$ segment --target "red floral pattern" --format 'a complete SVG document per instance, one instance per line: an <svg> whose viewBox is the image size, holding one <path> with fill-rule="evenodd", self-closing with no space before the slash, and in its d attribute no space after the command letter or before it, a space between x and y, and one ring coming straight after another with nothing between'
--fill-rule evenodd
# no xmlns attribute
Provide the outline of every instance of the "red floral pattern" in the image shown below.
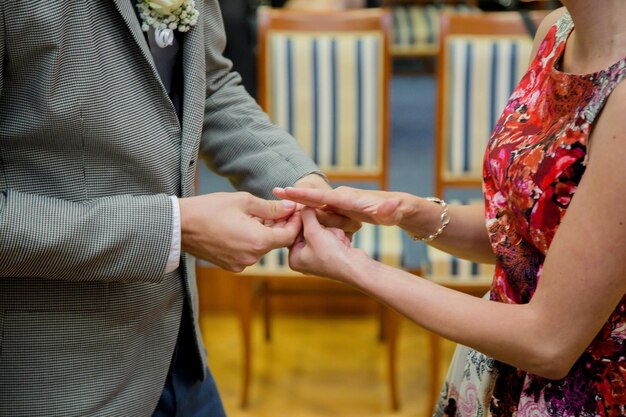
<svg viewBox="0 0 626 417"><path fill-rule="evenodd" d="M491 300L508 303L527 303L534 293L547 251L585 171L589 134L593 122L613 88L626 76L626 58L607 69L593 74L576 75L559 72L555 67L564 50L567 38L573 29L571 18L566 14L551 29L541 44L529 69L514 92L495 128L486 153L484 169L484 186L487 224L497 260ZM491 416L626 416L626 296L592 343L576 363L566 378L558 381L549 381L496 361L497 378L490 406Z"/></svg>

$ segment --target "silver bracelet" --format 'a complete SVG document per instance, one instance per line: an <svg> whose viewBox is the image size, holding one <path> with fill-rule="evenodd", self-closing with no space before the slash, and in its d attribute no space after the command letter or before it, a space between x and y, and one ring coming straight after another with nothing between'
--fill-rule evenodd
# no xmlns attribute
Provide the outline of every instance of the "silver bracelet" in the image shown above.
<svg viewBox="0 0 626 417"><path fill-rule="evenodd" d="M435 197L427 197L426 200L434 202L441 206L442 210L440 217L441 224L437 231L430 235L425 237L421 237L411 233L408 233L411 238L416 241L430 242L439 237L443 232L449 223L450 219L447 203L443 200Z"/></svg>

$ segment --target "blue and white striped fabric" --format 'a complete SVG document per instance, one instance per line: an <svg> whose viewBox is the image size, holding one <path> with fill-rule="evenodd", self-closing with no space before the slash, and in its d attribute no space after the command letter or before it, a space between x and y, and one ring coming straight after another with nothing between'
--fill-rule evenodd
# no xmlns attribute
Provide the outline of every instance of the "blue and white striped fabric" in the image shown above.
<svg viewBox="0 0 626 417"><path fill-rule="evenodd" d="M294 135L305 150L328 176L353 172L376 174L381 171L381 138L384 130L382 105L383 84L380 79L383 75L383 46L384 38L381 33L369 32L344 34L340 33L300 33L273 31L268 35L268 49L270 58L267 65L269 101L267 107L271 120Z"/></svg>
<svg viewBox="0 0 626 417"><path fill-rule="evenodd" d="M457 258L435 248L429 246L427 250L427 255L429 259L428 270L426 277L433 281L442 285L485 285L487 288L492 282L494 269L494 265L481 264Z"/></svg>
<svg viewBox="0 0 626 417"><path fill-rule="evenodd" d="M434 5L397 5L392 7L393 23L393 40L391 50L392 55L397 56L423 56L436 55L439 49L440 27L439 19L441 13L462 13L479 11L479 9L469 7L466 5Z"/></svg>
<svg viewBox="0 0 626 417"><path fill-rule="evenodd" d="M515 36L451 35L446 39L447 49L447 65L444 69L445 85L450 86L445 93L447 106L444 124L444 178L448 180L460 179L482 179L482 162L489 137L514 88L527 69L532 48L532 39L528 36Z"/></svg>
<svg viewBox="0 0 626 417"><path fill-rule="evenodd" d="M390 227L368 224L364 224L362 228L353 236L352 246L364 250L370 257L388 265L398 267L402 267L402 235L400 230L396 227ZM288 267L288 251L285 247L271 251L256 264L245 269L241 274L248 274L252 275L263 274L278 276L287 276L297 274Z"/></svg>

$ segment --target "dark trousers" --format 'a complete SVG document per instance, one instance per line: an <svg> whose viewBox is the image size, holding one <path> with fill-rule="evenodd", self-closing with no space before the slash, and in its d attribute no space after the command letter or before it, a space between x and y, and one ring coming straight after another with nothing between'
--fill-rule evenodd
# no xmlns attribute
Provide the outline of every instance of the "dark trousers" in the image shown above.
<svg viewBox="0 0 626 417"><path fill-rule="evenodd" d="M196 356L191 349L195 349L191 324L187 322L189 316L185 308L175 350L162 394L156 409L152 417L227 417L217 387L209 369L206 370L206 378L201 381L198 371L197 363L190 359Z"/></svg>

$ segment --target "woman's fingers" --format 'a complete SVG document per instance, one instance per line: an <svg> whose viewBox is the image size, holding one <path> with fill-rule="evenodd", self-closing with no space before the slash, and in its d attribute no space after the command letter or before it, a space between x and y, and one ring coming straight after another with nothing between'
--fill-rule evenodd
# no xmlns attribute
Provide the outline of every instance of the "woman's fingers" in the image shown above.
<svg viewBox="0 0 626 417"><path fill-rule="evenodd" d="M311 208L306 207L301 211L302 219L302 223L304 231L305 239L307 235L307 232L312 231L318 231L323 229L317 218L316 211Z"/></svg>
<svg viewBox="0 0 626 417"><path fill-rule="evenodd" d="M322 208L326 205L331 205L338 208L345 208L341 206L345 204L345 200L341 194L333 192L333 190L328 190L305 188L300 188L289 187L285 188L274 188L273 192L277 197L294 201L310 207Z"/></svg>
<svg viewBox="0 0 626 417"><path fill-rule="evenodd" d="M352 224L344 221L345 226L326 221L323 216L318 216L324 226L337 226L348 232L354 232L353 228L358 228L358 222L365 222L384 225L396 225L401 219L402 214L398 209L400 205L400 200L395 194L383 191L364 190L348 187L339 187L331 190L311 189L287 187L274 189L274 194L280 198L294 201L300 204L334 213L357 222Z"/></svg>

